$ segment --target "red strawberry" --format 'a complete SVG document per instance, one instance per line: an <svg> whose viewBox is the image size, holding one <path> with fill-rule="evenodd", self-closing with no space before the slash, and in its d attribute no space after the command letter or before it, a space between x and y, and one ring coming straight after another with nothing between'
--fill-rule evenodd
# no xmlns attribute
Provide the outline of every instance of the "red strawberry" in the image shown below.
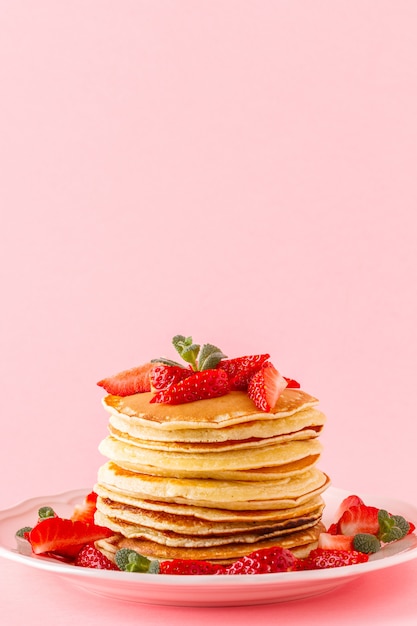
<svg viewBox="0 0 417 626"><path fill-rule="evenodd" d="M225 371L228 376L231 390L247 390L249 381L253 374L259 370L269 357L269 353L260 355L245 356L232 359L223 360L218 364L217 368Z"/></svg>
<svg viewBox="0 0 417 626"><path fill-rule="evenodd" d="M299 569L309 570L312 569L324 569L352 565L367 562L369 558L369 555L357 551L337 550L326 550L318 548L310 552L309 556L305 559L301 559L299 565Z"/></svg>
<svg viewBox="0 0 417 626"><path fill-rule="evenodd" d="M336 523L332 523L327 530L327 533L333 535L337 535L338 533L338 524Z"/></svg>
<svg viewBox="0 0 417 626"><path fill-rule="evenodd" d="M172 366L163 364L159 364L154 366L150 373L150 377L151 387L157 390L162 390L168 388L171 384L175 384L193 374L193 370L177 366Z"/></svg>
<svg viewBox="0 0 417 626"><path fill-rule="evenodd" d="M320 533L318 541L318 548L328 550L353 550L353 537L343 535L324 533Z"/></svg>
<svg viewBox="0 0 417 626"><path fill-rule="evenodd" d="M274 407L280 395L287 385L287 382L270 362L265 362L260 370L251 377L248 387L248 394L258 408L263 411L268 412Z"/></svg>
<svg viewBox="0 0 417 626"><path fill-rule="evenodd" d="M337 523L342 516L344 512L353 506L364 505L363 500L359 496L355 495L350 495L344 499L341 503L336 511L334 518L334 521Z"/></svg>
<svg viewBox="0 0 417 626"><path fill-rule="evenodd" d="M410 526L408 533L406 534L410 534L414 532L416 528L414 524L411 522L407 522L409 523L409 528Z"/></svg>
<svg viewBox="0 0 417 626"><path fill-rule="evenodd" d="M338 522L338 530L339 534L351 536L361 533L367 533L375 535L379 532L378 508L364 505L357 505L351 507L344 512Z"/></svg>
<svg viewBox="0 0 417 626"><path fill-rule="evenodd" d="M77 556L74 565L82 567L92 568L96 569L117 570L119 571L119 568L95 547L94 543L90 543L82 547Z"/></svg>
<svg viewBox="0 0 417 626"><path fill-rule="evenodd" d="M214 564L207 561L182 559L176 559L169 561L161 561L159 565L159 573L162 574L191 575L199 575L222 574L224 573L224 566L219 564Z"/></svg>
<svg viewBox="0 0 417 626"><path fill-rule="evenodd" d="M29 538L34 554L40 554L48 552L54 552L64 556L76 556L83 545L104 538L108 537L114 534L110 529L92 524L56 517L46 519L35 526L29 534Z"/></svg>
<svg viewBox="0 0 417 626"><path fill-rule="evenodd" d="M227 374L222 370L209 369L192 373L192 375L177 383L170 386L168 389L159 391L149 402L153 403L179 404L217 397L224 395L229 392L229 384Z"/></svg>
<svg viewBox="0 0 417 626"><path fill-rule="evenodd" d="M241 558L225 569L225 574L256 574L295 571L298 559L288 550L280 547L272 547L255 551L248 555Z"/></svg>
<svg viewBox="0 0 417 626"><path fill-rule="evenodd" d="M300 383L299 383L295 380L290 378L284 377L287 382L287 387L290 388L300 388Z"/></svg>
<svg viewBox="0 0 417 626"><path fill-rule="evenodd" d="M120 396L124 396L133 395L137 393L149 392L151 390L150 379L150 372L155 367L155 363L145 363L143 365L123 371L117 374L104 379L98 382L97 385L102 387L110 394Z"/></svg>
<svg viewBox="0 0 417 626"><path fill-rule="evenodd" d="M94 515L96 508L97 494L94 492L90 492L85 498L83 503L75 505L73 513L70 519L73 521L80 521L88 523L94 523Z"/></svg>

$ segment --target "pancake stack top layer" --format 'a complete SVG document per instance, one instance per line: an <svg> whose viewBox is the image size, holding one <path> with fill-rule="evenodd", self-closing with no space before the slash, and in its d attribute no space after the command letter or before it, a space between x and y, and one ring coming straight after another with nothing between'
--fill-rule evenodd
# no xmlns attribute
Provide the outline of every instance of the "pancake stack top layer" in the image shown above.
<svg viewBox="0 0 417 626"><path fill-rule="evenodd" d="M317 408L318 400L300 390L287 388L281 394L274 408L268 412L260 411L244 391L233 391L220 397L177 405L151 404L152 392L121 397L110 395L104 399L104 407L110 413L109 434L101 443L99 449L110 460L99 469L96 490L98 494L96 522L115 531L114 537L101 543L99 547L111 557L118 548L128 547L153 558L188 558L227 563L260 548L277 545L290 549L299 556L305 556L316 544L323 527L320 521L324 505L320 494L328 487L329 479L316 465L322 450L318 438L326 418Z"/></svg>

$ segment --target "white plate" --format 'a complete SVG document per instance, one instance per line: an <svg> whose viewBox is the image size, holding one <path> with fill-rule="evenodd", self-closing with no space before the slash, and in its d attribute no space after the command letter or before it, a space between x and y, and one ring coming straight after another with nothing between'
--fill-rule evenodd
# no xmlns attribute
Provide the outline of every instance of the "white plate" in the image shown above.
<svg viewBox="0 0 417 626"><path fill-rule="evenodd" d="M417 557L417 535L413 533L401 540L385 547L366 563L326 570L255 575L217 576L201 576L157 575L98 570L76 567L43 557L25 556L16 551L15 532L21 527L35 525L40 506L50 505L61 517L70 516L76 503L81 503L90 489L81 489L53 496L43 496L26 501L10 509L0 512L0 555L25 565L52 572L82 589L102 596L148 604L183 606L230 606L264 604L298 599L326 593L359 577L406 562ZM361 495L366 504L383 508L393 513L402 515L409 521L417 522L417 508L410 504L387 497ZM340 503L350 493L330 487L325 494L326 508L323 520L326 526L332 521L334 513Z"/></svg>

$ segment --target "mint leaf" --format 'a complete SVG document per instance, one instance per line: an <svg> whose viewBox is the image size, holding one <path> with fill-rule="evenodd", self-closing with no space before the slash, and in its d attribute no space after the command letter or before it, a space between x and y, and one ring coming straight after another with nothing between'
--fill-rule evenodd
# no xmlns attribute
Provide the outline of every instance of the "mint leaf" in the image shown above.
<svg viewBox="0 0 417 626"><path fill-rule="evenodd" d="M38 516L39 520L49 518L57 516L56 515L54 511L51 507L47 506L43 506L45 507L41 507L38 511Z"/></svg>
<svg viewBox="0 0 417 626"><path fill-rule="evenodd" d="M200 350L198 362L198 370L215 369L218 364L222 359L227 358L222 352L219 348L211 344L204 344Z"/></svg>
<svg viewBox="0 0 417 626"><path fill-rule="evenodd" d="M172 342L175 348L180 355L187 363L191 364L193 370L197 370L197 360L200 349L200 347L198 344L194 344L191 337L186 337L182 335L177 335L173 338Z"/></svg>
<svg viewBox="0 0 417 626"><path fill-rule="evenodd" d="M151 363L168 365L169 366L174 366L184 368L184 365L175 361L166 358L164 357L163 357L155 359L151 359Z"/></svg>
<svg viewBox="0 0 417 626"><path fill-rule="evenodd" d="M376 552L380 550L381 546L380 542L377 537L369 533L359 533L354 536L353 542L353 546L354 550L367 554L371 554Z"/></svg>
<svg viewBox="0 0 417 626"><path fill-rule="evenodd" d="M149 571L151 565L151 561L146 557L140 554L133 550L125 548L122 548L116 552L115 557L115 561L120 570L131 572L136 572L145 573Z"/></svg>

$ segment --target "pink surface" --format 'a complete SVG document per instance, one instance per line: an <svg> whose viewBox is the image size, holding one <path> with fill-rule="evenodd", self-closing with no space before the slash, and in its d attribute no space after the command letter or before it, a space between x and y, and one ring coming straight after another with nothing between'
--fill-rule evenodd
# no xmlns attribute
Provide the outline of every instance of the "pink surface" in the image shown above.
<svg viewBox="0 0 417 626"><path fill-rule="evenodd" d="M170 338L177 333L218 344L229 356L268 351L277 367L319 398L328 417L321 465L337 486L361 493L381 493L416 502L415 471L416 273L417 58L415 52L416 4L412 1L295 1L105 1L2 0L0 7L0 199L3 239L0 249L2 274L1 334L2 436L0 443L0 509L31 497L92 485L102 459L96 449L107 427L96 380L170 351ZM417 570L415 562L396 568L394 578L381 572L329 595L288 605L238 609L146 609L148 624L210 622L251 623L260 617L266 625L284 616L294 623L333 624L336 610L340 624L354 621L403 624L415 623ZM80 616L85 624L111 624L122 615L125 624L135 623L145 609L84 595L61 583L52 588L49 576L3 561L0 570L2 613L8 623L71 623Z"/></svg>

